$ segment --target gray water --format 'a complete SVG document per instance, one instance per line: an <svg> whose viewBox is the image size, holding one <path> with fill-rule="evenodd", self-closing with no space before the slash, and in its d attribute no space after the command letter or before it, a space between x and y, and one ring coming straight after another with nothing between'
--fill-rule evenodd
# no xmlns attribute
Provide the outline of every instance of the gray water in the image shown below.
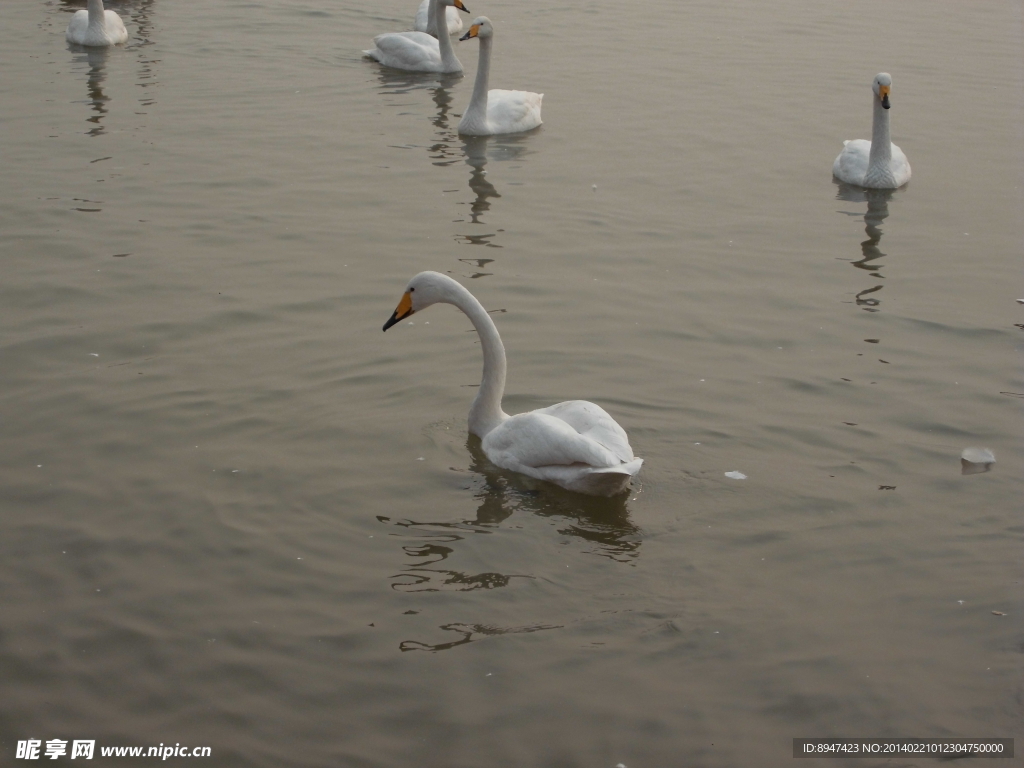
<svg viewBox="0 0 1024 768"><path fill-rule="evenodd" d="M410 28L414 0L265 2L128 0L114 4L132 35L127 45L99 53L67 45L63 33L76 2L5 2L0 37L0 494L0 763L14 764L19 739L94 739L99 745L209 745L206 765L484 768L492 766L789 766L794 736L1015 737L1024 750L1024 617L1021 514L1022 282L1022 2L720 3L466 0L497 28L491 86L544 92L544 125L530 134L467 140L455 132L476 68L476 42L457 43L465 78L389 72L360 56L375 33ZM452 274L492 310L509 355L508 413L580 397L602 404L625 428L644 466L628 497L606 500L579 496L493 468L466 433L466 413L479 379L480 349L463 314L441 305L381 334L409 278L426 268ZM870 138L870 82L879 70L893 73L892 132L915 171L907 189L870 195L832 182L830 168L843 139ZM989 447L998 459L985 473L962 474L961 451ZM101 759L96 764L152 764L154 760Z"/></svg>

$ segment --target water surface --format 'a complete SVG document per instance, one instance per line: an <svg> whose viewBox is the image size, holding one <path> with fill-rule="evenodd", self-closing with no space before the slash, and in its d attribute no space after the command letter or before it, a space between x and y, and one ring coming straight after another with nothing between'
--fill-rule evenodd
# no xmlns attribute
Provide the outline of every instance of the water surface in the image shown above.
<svg viewBox="0 0 1024 768"><path fill-rule="evenodd" d="M458 43L465 78L389 72L359 55L376 33L410 27L413 2L112 2L132 34L128 45L100 53L67 45L62 34L76 2L10 2L1 32L4 183L1 188L0 569L0 745L12 760L18 739L96 739L102 745L208 744L217 766L790 766L793 736L985 736L1022 737L1021 409L1022 73L1021 4L903 3L552 3L477 0L497 28L492 86L545 92L543 127L526 135L470 139L455 132L476 72L476 43ZM581 497L495 469L466 434L466 413L479 379L479 348L464 316L440 306L380 334L408 279L425 268L451 273L492 309L509 355L508 412L584 397L605 406L627 430L644 467L630 495L610 500ZM870 81L879 70L893 73L892 133L915 169L907 189L866 194L829 178L842 140L870 136ZM960 474L963 448L989 447L998 459L988 473Z"/></svg>

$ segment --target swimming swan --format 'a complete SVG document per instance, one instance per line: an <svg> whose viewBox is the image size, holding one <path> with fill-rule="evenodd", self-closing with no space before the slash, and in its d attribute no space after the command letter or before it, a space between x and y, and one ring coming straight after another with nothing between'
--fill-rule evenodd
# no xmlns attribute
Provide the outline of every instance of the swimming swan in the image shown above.
<svg viewBox="0 0 1024 768"><path fill-rule="evenodd" d="M468 316L479 336L484 357L482 383L469 411L468 431L481 438L484 454L497 466L553 483L567 489L592 495L611 496L623 491L641 468L642 460L634 456L625 431L600 407L587 401L575 400L512 416L505 414L501 408L506 372L506 357L499 334L490 316L476 298L463 286L451 278L435 272L421 272L410 281L395 311L383 327L384 331L411 315L436 303L451 303Z"/></svg>
<svg viewBox="0 0 1024 768"><path fill-rule="evenodd" d="M523 132L535 128L541 124L541 104L544 94L522 91L513 91L496 89L488 91L488 86L493 28L491 21L486 17L479 17L472 22L469 30L460 40L478 37L480 46L478 70L470 103L459 123L458 130L460 134L477 136Z"/></svg>
<svg viewBox="0 0 1024 768"><path fill-rule="evenodd" d="M435 38L424 32L411 31L407 32L381 34L374 38L375 48L363 51L365 55L389 67L411 71L448 73L462 73L463 67L455 55L449 35L445 35ZM432 0L437 14L443 8L453 6L468 13L468 9L464 5L461 0Z"/></svg>
<svg viewBox="0 0 1024 768"><path fill-rule="evenodd" d="M114 11L104 10L103 0L88 0L87 10L79 10L72 16L66 31L66 40L71 43L86 46L101 47L124 43L128 38L128 33L122 20Z"/></svg>
<svg viewBox="0 0 1024 768"><path fill-rule="evenodd" d="M834 161L833 173L840 181L862 187L880 189L895 189L907 183L911 177L911 168L903 151L890 140L889 96L891 88L891 76L887 73L880 73L874 77L872 88L875 96L873 118L872 141L861 140L845 141L844 148Z"/></svg>
<svg viewBox="0 0 1024 768"><path fill-rule="evenodd" d="M414 30L427 33L436 37L435 18L431 0L422 0L415 16L414 25ZM463 30L463 21L456 7L450 6L446 10L447 31L449 35L458 34Z"/></svg>

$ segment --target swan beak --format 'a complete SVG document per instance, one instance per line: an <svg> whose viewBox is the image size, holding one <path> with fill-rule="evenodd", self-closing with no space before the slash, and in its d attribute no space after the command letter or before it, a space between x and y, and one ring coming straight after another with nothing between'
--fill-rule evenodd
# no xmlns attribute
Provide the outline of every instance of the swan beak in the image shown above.
<svg viewBox="0 0 1024 768"><path fill-rule="evenodd" d="M463 12L469 13L468 8L459 0L454 0L454 6L460 10L465 11Z"/></svg>
<svg viewBox="0 0 1024 768"><path fill-rule="evenodd" d="M879 94L883 108L888 110L890 107L889 99L888 99L890 88L889 86L879 86Z"/></svg>
<svg viewBox="0 0 1024 768"><path fill-rule="evenodd" d="M464 41L471 38L478 36L480 25L477 24L470 27L469 31L460 38L459 37L460 41Z"/></svg>
<svg viewBox="0 0 1024 768"><path fill-rule="evenodd" d="M391 327L403 319L414 313L412 306L411 294L406 291L393 314L384 325L382 330L386 332Z"/></svg>

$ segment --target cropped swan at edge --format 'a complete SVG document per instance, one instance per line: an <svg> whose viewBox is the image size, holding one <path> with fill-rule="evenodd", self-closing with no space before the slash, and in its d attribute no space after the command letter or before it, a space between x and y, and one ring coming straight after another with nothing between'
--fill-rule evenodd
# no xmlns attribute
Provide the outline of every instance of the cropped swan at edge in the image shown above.
<svg viewBox="0 0 1024 768"><path fill-rule="evenodd" d="M872 88L874 94L873 109L872 140L844 140L844 147L833 163L833 175L843 182L867 188L884 189L895 189L907 183L911 177L911 169L907 157L899 147L891 143L890 130L889 96L892 83L889 73L880 73L874 77Z"/></svg>
<svg viewBox="0 0 1024 768"><path fill-rule="evenodd" d="M468 431L481 438L484 454L497 466L556 484L566 489L592 495L611 496L624 491L641 467L643 460L634 456L625 432L608 413L594 403L575 399L514 416L505 415L501 407L506 375L506 357L498 331L487 311L467 289L451 278L436 272L421 272L410 281L394 313L383 327L384 331L416 312L438 303L452 304L465 313L478 333L483 353L483 372L481 385L469 411Z"/></svg>
<svg viewBox="0 0 1024 768"><path fill-rule="evenodd" d="M465 135L478 136L524 132L542 125L541 110L543 94L524 91L515 91L496 89L488 90L491 49L493 38L493 25L487 17L479 17L472 22L469 31L459 39L464 40L475 37L479 39L479 62L472 97L458 127L458 132Z"/></svg>
<svg viewBox="0 0 1024 768"><path fill-rule="evenodd" d="M414 19L414 30L427 33L436 36L434 9L431 0L422 0ZM463 22L458 9L454 6L448 6L445 15L447 23L447 31L449 35L458 34L463 30Z"/></svg>
<svg viewBox="0 0 1024 768"><path fill-rule="evenodd" d="M385 33L374 37L375 48L363 51L364 55L377 61L385 66L408 71L447 73L461 73L464 69L455 54L449 35L441 35L436 38L425 32L409 31L407 32ZM441 10L453 6L468 13L468 9L464 5L461 0L431 0L436 15L441 15Z"/></svg>
<svg viewBox="0 0 1024 768"><path fill-rule="evenodd" d="M128 33L122 20L114 11L104 9L103 0L88 0L87 10L79 10L72 16L66 31L66 40L71 43L93 47L103 47L124 43L128 38Z"/></svg>

